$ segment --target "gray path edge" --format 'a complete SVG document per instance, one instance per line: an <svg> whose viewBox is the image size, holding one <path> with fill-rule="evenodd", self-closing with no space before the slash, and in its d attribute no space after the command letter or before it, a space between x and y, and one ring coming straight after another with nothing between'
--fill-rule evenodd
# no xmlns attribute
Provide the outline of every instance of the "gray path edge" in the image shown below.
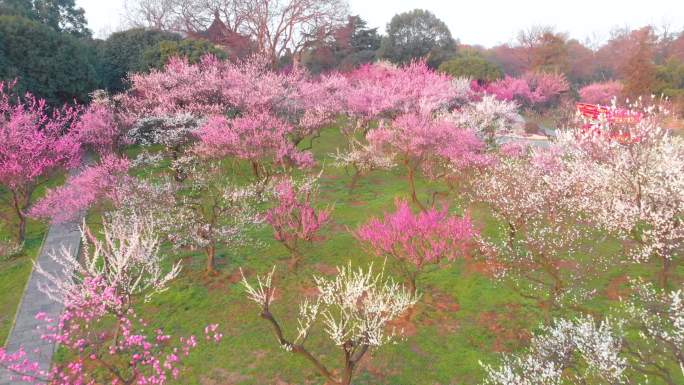
<svg viewBox="0 0 684 385"><path fill-rule="evenodd" d="M7 338L5 346L7 352L11 353L23 348L29 360L38 364L40 370L47 372L50 370L53 356L57 348L56 344L42 339L43 331L36 329L44 323L35 319L36 314L40 312L46 313L52 319L58 319L63 310L63 305L51 299L39 290L39 285L46 283L46 278L36 271L36 265L40 265L45 271L55 276L64 275L63 267L52 259L51 255L60 253L63 248L78 255L81 245L81 237L79 227L85 216L85 212L73 220L62 223L52 223L47 231L23 293L22 298L16 312L10 333ZM19 376L4 368L0 368L0 385L12 385L27 384L27 382L15 379ZM90 163L91 157L85 156L84 164ZM81 171L79 169L71 171L71 176ZM67 272L68 276L72 272Z"/></svg>

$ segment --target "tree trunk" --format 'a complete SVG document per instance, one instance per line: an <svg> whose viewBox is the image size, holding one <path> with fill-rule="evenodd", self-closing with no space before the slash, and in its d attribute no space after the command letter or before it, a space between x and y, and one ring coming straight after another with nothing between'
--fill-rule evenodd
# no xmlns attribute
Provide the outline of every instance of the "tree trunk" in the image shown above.
<svg viewBox="0 0 684 385"><path fill-rule="evenodd" d="M13 205L18 221L17 236L19 245L25 241L26 233L26 225L27 221L24 212L25 207L28 206L28 198L24 199L23 205L19 195L16 191L12 191ZM30 197L30 194L27 195Z"/></svg>
<svg viewBox="0 0 684 385"><path fill-rule="evenodd" d="M669 279L669 272L671 265L671 260L669 259L665 256L663 256L662 259L662 268L660 274L659 281L660 279L660 285L663 290L666 290L668 285Z"/></svg>
<svg viewBox="0 0 684 385"><path fill-rule="evenodd" d="M415 171L413 167L411 167L407 164L409 186L411 195L412 202L418 206L422 212L427 211L426 207L418 200L415 184Z"/></svg>
<svg viewBox="0 0 684 385"><path fill-rule="evenodd" d="M348 188L349 188L349 193L353 192L353 191L357 185L361 175L360 171L357 168L353 175Z"/></svg>
<svg viewBox="0 0 684 385"><path fill-rule="evenodd" d="M207 259L206 268L206 272L207 276L214 276L218 273L217 272L215 268L215 255L216 249L214 245L206 247L206 252Z"/></svg>
<svg viewBox="0 0 684 385"><path fill-rule="evenodd" d="M296 271L298 268L302 258L302 256L299 252L297 247L296 246L292 246L285 243L284 244L289 251L290 251L291 257L288 263L288 266L291 271Z"/></svg>

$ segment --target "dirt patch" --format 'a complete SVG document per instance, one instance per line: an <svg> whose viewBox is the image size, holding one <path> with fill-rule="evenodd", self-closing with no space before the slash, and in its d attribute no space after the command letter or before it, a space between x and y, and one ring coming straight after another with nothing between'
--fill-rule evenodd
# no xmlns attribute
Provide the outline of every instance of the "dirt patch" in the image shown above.
<svg viewBox="0 0 684 385"><path fill-rule="evenodd" d="M417 331L417 325L412 321L413 313L411 309L410 309L401 316L387 323L387 331L393 331L399 336L407 337L414 336Z"/></svg>
<svg viewBox="0 0 684 385"><path fill-rule="evenodd" d="M315 286L305 287L307 286L303 286L299 288L299 292L305 297L312 298L314 298L320 293L319 289Z"/></svg>
<svg viewBox="0 0 684 385"><path fill-rule="evenodd" d="M486 329L494 335L494 341L492 345L492 350L496 352L504 352L510 350L510 346L519 346L524 342L530 340L530 335L529 331L517 325L511 321L520 320L520 306L516 305L506 305L504 311L500 312L490 311L480 313L477 319L477 324Z"/></svg>
<svg viewBox="0 0 684 385"><path fill-rule="evenodd" d="M314 264L313 267L314 269L319 272L325 275L332 276L336 275L338 271L336 267L321 262Z"/></svg>
<svg viewBox="0 0 684 385"><path fill-rule="evenodd" d="M460 304L450 294L442 292L438 290L431 290L431 294L426 296L423 301L424 307L415 317L422 323L426 325L436 325L438 333L445 335L456 332L460 327L460 323L454 318L454 314L460 310Z"/></svg>
<svg viewBox="0 0 684 385"><path fill-rule="evenodd" d="M350 206L357 207L363 206L367 205L367 203L363 201L352 201L348 203Z"/></svg>
<svg viewBox="0 0 684 385"><path fill-rule="evenodd" d="M605 290L605 296L610 300L616 301L629 296L630 292L628 288L623 286L630 280L625 276L620 276L611 280L607 286Z"/></svg>
<svg viewBox="0 0 684 385"><path fill-rule="evenodd" d="M254 355L254 359L252 362L248 367L250 369L256 369L259 364L269 355L269 352L265 350L257 350L252 353L253 357Z"/></svg>
<svg viewBox="0 0 684 385"><path fill-rule="evenodd" d="M201 385L232 385L247 381L252 379L251 377L238 373L219 368L215 368L208 377L203 377L199 380Z"/></svg>

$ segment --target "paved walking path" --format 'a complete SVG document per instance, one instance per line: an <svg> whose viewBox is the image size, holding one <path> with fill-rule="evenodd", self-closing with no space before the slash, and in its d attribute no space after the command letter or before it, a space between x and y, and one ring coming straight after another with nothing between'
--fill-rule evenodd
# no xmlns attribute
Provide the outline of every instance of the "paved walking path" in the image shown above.
<svg viewBox="0 0 684 385"><path fill-rule="evenodd" d="M40 312L45 312L51 319L58 319L63 309L63 305L49 298L39 290L38 284L46 279L34 269L31 274L16 315L14 324L7 341L6 348L9 353L14 352L23 347L28 359L39 364L41 370L49 371L56 345L41 339L42 332L35 328L43 322L35 319L35 315ZM62 274L63 267L50 258L51 253L59 253L64 247L74 253L78 253L80 249L80 233L79 229L83 216L69 222L51 225L36 261L48 273L58 276ZM13 385L26 384L26 382L12 380L12 374L0 367L0 385Z"/></svg>

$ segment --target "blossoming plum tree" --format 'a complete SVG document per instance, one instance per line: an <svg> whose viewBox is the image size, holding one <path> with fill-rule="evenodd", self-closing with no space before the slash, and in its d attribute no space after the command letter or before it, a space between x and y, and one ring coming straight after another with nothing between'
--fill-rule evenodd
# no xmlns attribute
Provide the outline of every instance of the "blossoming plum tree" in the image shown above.
<svg viewBox="0 0 684 385"><path fill-rule="evenodd" d="M680 383L684 377L684 357L682 353L684 330L684 296L681 289L669 292L656 290L652 285L639 280L631 282L635 292L631 298L619 305L617 313L598 322L591 316L580 316L574 320L558 319L550 326L545 326L532 338L529 348L522 354L505 353L499 366L483 365L486 372L485 385L520 384L524 385L541 384L585 384L589 383L628 384L648 383L657 380L669 385Z"/></svg>
<svg viewBox="0 0 684 385"><path fill-rule="evenodd" d="M277 205L268 210L265 215L265 221L273 227L275 239L285 246L292 256L291 266L296 267L301 258L300 242L313 242L321 229L330 219L331 209L316 210L313 206L317 191L316 180L309 180L299 185L295 185L292 180L288 178L279 183L276 187L276 193Z"/></svg>
<svg viewBox="0 0 684 385"><path fill-rule="evenodd" d="M579 91L580 99L582 102L601 105L610 105L613 99L621 96L623 88L622 82L614 81L606 81L608 82L593 83L582 87Z"/></svg>
<svg viewBox="0 0 684 385"><path fill-rule="evenodd" d="M388 255L398 260L412 293L417 291L417 280L418 276L426 265L439 263L445 259L451 261L459 257L464 256L472 239L477 233L472 222L468 216L460 217L449 214L447 206L440 210L433 208L415 215L411 210L407 202L398 200L396 204L396 211L392 213L386 213L383 220L374 218L359 228L355 234L358 239L368 245L376 255Z"/></svg>
<svg viewBox="0 0 684 385"><path fill-rule="evenodd" d="M163 226L162 231L175 246L203 250L206 256L206 274L211 275L216 274L216 255L218 247L223 244L233 247L243 244L246 240L245 230L259 223L260 219L255 206L267 199L263 193L263 186L259 184L241 185L227 174L221 162L202 159L188 155L184 165L188 178L182 185L173 187L171 191L175 200L166 210L158 212Z"/></svg>
<svg viewBox="0 0 684 385"><path fill-rule="evenodd" d="M494 269L497 277L509 281L522 296L538 300L549 310L560 306L567 300L575 303L586 295L588 278L607 267L609 257L593 260L584 257L591 250L590 243L584 242L590 238L591 228L582 222L582 213L577 203L582 186L577 179L562 177L561 152L555 147L545 150L517 153L512 157L504 156L493 166L484 171L476 181L473 195L476 200L487 204L500 222L503 239L491 240L481 238L481 250Z"/></svg>
<svg viewBox="0 0 684 385"><path fill-rule="evenodd" d="M563 93L569 90L569 85L564 75L560 74L546 73L535 73L529 72L518 78L507 76L503 79L497 81L490 84L486 87L486 92L494 95L500 100L516 101L521 105L528 108L547 104L555 100Z"/></svg>
<svg viewBox="0 0 684 385"><path fill-rule="evenodd" d="M49 219L58 222L65 222L76 218L79 213L83 213L94 205L110 202L118 207L126 197L122 187L128 184L136 183L127 175L131 164L127 159L119 158L113 155L105 155L98 164L86 167L78 174L69 178L63 186L48 190L45 196L33 205L28 214L34 218Z"/></svg>
<svg viewBox="0 0 684 385"><path fill-rule="evenodd" d="M175 263L166 272L163 267L162 258L159 254L159 240L155 230L154 219L135 215L131 216L126 212L113 211L103 221L102 229L103 240L99 240L88 227L82 226L82 256L76 255L69 249L63 249L60 253L51 255L53 260L63 266L63 270L56 275L48 273L38 264L37 271L47 278L48 284L39 287L42 291L56 301L60 301L79 290L83 283L79 277L98 277L106 287L112 289L120 302L121 311L126 312L132 305L134 297L143 296L148 300L152 295L165 291L168 283L178 275L181 268L180 263ZM75 273L77 278L71 279L67 278Z"/></svg>
<svg viewBox="0 0 684 385"><path fill-rule="evenodd" d="M428 208L419 200L416 189L415 180L418 172L423 171L429 176L436 177L441 166L448 165L447 169L452 172L489 163L489 157L484 153L485 147L483 141L478 138L472 130L458 128L454 124L443 119L433 119L427 116L412 114L399 116L390 126L373 129L367 135L367 140L375 149L391 156L406 169L411 201L424 211Z"/></svg>
<svg viewBox="0 0 684 385"><path fill-rule="evenodd" d="M495 144L495 135L502 133L511 132L522 128L522 124L524 120L518 111L518 107L515 102L507 100L500 100L492 95L484 95L480 100L467 103L461 108L452 112L445 117L451 120L460 127L467 128L476 131L483 137L490 146Z"/></svg>
<svg viewBox="0 0 684 385"><path fill-rule="evenodd" d="M355 371L368 351L392 342L393 334L386 334L388 323L402 314L416 303L417 298L392 280L384 277L384 271L373 275L372 266L366 271L360 268L355 270L351 265L339 269L335 277L314 277L318 293L315 299L301 301L299 312L299 324L296 338L292 339L287 338L281 324L272 313L275 289L272 280L275 268L265 277L257 277L257 286L250 284L243 275L242 283L246 290L249 299L258 304L261 310L261 317L270 323L279 345L287 351L301 356L311 363L319 374L332 384L339 385L350 385ZM333 371L305 346L312 329L320 319L325 326L325 333L332 343L340 349L343 357L339 369Z"/></svg>
<svg viewBox="0 0 684 385"><path fill-rule="evenodd" d="M210 118L198 131L199 142L194 151L203 157L217 159L228 157L244 160L250 163L254 176L259 181L268 181L278 168L286 168L290 166L305 168L311 167L314 161L311 153L299 151L287 138L292 131L292 127L281 120L267 113L261 113L253 115L246 115L229 120L223 117Z"/></svg>
<svg viewBox="0 0 684 385"><path fill-rule="evenodd" d="M39 327L43 340L58 344L69 351L72 358L54 363L51 371L43 372L23 349L11 353L0 347L0 365L10 370L15 380L35 384L50 383L60 385L103 383L110 384L164 384L179 377L182 361L198 343L195 336L175 338L159 329L151 330L146 321L136 314L133 306L134 298L143 295L147 297L165 290L169 281L178 274L178 264L164 273L158 253L158 241L150 230L150 223L143 219L116 216L104 225L104 241L95 240L87 229L83 229L84 244L93 246L85 251L86 260L81 261L67 249L59 257L66 269L61 276L46 274L49 284L40 288L48 295L64 304L65 309L57 319L51 319L44 313L37 314L36 319L45 323ZM215 323L204 328L206 339L217 343L223 338ZM72 267L78 274L72 277Z"/></svg>
<svg viewBox="0 0 684 385"><path fill-rule="evenodd" d="M71 133L77 117L77 108L65 107L61 109L55 109L50 113L45 101L28 94L21 100L14 100L10 95L12 84L0 83L0 184L10 192L11 206L18 221L17 230L18 243L24 242L26 230L27 212L31 204L33 192L45 177L63 168L76 166L80 161L80 145L76 137Z"/></svg>
<svg viewBox="0 0 684 385"><path fill-rule="evenodd" d="M671 136L650 119L644 119L617 137L606 132L584 132L577 130L561 136L563 143L574 155L567 160L568 175L564 178L581 181L583 187L577 194L584 198L577 202L586 212L591 212L595 224L637 243L630 253L636 261L644 262L651 260L659 261L661 269L660 278L661 286L665 288L672 269L681 262L679 250L684 238L684 229L681 218L684 208L684 181L682 171L684 167L684 144L681 139Z"/></svg>

